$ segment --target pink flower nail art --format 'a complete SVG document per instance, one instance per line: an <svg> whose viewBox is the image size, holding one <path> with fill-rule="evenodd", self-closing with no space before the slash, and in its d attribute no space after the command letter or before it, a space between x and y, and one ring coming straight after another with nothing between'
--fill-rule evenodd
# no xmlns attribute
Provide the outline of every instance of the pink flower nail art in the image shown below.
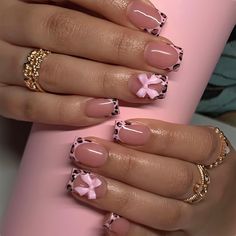
<svg viewBox="0 0 236 236"><path fill-rule="evenodd" d="M67 189L68 191L77 193L81 196L87 196L87 198L91 200L93 199L97 199L96 188L97 188L102 185L102 181L94 175L93 176L90 172L79 169L75 169L75 167L72 171L71 178L67 186ZM76 180L79 180L77 179L80 178L78 183Z"/></svg>
<svg viewBox="0 0 236 236"><path fill-rule="evenodd" d="M141 98L143 98L147 96L151 99L163 98L167 90L168 80L167 76L153 74L149 79L147 74L141 74L137 77L140 82L142 86L137 92L136 95ZM156 85L158 84L162 85L163 88L161 92L159 92L155 89L150 87L152 85Z"/></svg>

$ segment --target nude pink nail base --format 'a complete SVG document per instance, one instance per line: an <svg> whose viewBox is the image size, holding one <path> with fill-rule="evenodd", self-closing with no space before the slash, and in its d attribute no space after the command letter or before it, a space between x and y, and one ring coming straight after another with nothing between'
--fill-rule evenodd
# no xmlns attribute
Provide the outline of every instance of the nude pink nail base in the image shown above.
<svg viewBox="0 0 236 236"><path fill-rule="evenodd" d="M148 142L151 136L151 131L149 127L140 123L132 122L132 123L129 121L116 121L115 124L113 138L114 141L117 142L125 143L125 144L137 146L144 145Z"/></svg>
<svg viewBox="0 0 236 236"><path fill-rule="evenodd" d="M169 45L175 49L177 51L178 55L178 59L176 63L175 65L174 63L174 65L167 68L166 69L168 72L173 71L178 71L180 67L181 63L183 59L183 53L184 53L182 48L174 45L172 44L167 44Z"/></svg>
<svg viewBox="0 0 236 236"><path fill-rule="evenodd" d="M168 82L168 77L163 75L153 74L149 73L151 74L140 74L135 78L131 78L129 82L129 86L132 93L133 92L137 97L142 98L148 98L152 100L161 99L165 98L166 92L167 94Z"/></svg>
<svg viewBox="0 0 236 236"><path fill-rule="evenodd" d="M70 156L69 157L71 160L76 162L77 160L76 156L75 155L75 151L77 147L83 144L87 143L91 143L93 141L90 141L90 140L79 137L77 138L76 139L72 145L70 152Z"/></svg>
<svg viewBox="0 0 236 236"><path fill-rule="evenodd" d="M74 192L81 196L86 196L89 200L96 199L97 199L97 194L95 190L100 186L102 185L102 181L98 178L97 177L92 175L89 171L73 168L72 171L71 177L68 184L67 185L67 190L70 192ZM77 178L80 178L80 184L76 184L75 186L75 180L76 182Z"/></svg>
<svg viewBox="0 0 236 236"><path fill-rule="evenodd" d="M155 36L159 36L162 29L167 20L167 16L164 13L160 12L157 8L157 11L160 15L161 19L160 23L161 21L160 25L156 26L158 27L152 28L144 28L144 31Z"/></svg>

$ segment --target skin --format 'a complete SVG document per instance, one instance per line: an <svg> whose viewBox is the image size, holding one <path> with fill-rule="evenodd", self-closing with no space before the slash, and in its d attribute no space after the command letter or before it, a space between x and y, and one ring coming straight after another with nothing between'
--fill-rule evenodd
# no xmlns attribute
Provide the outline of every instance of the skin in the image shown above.
<svg viewBox="0 0 236 236"><path fill-rule="evenodd" d="M61 1L34 1L2 0L0 4L0 47L1 53L0 62L0 115L14 119L44 123L83 126L92 125L103 122L106 118L89 118L85 113L86 102L93 97L117 98L132 103L151 103L149 99L139 99L129 91L127 84L130 77L134 74L153 72L164 75L167 72L148 65L145 61L143 56L146 45L152 41L162 41L171 42L167 39L153 36L143 32L131 24L126 16L127 6L131 0L115 1L95 1L75 0L65 3ZM34 93L25 87L22 69L28 55L34 48L42 48L54 52L42 62L39 82L41 87L49 93ZM78 5L86 9L82 11ZM99 17L91 15L91 10L93 15L99 14Z"/></svg>
<svg viewBox="0 0 236 236"><path fill-rule="evenodd" d="M101 177L107 186L106 194L100 198L94 200L90 200L75 193L72 193L75 198L97 208L105 210L109 212L113 212L129 220L131 225L129 231L128 236L143 236L147 235L174 236L207 236L211 235L220 236L231 236L236 235L235 216L236 218L236 200L235 202L236 190L234 187L236 175L236 152L230 144L231 151L224 163L216 168L209 170L211 181L208 192L205 199L199 203L195 204L187 204L183 200L193 195L193 188L195 183L199 182L200 176L195 164L200 164L207 165L216 161L221 149L219 137L212 128L206 127L178 125L155 120L139 119L133 120L146 125L151 129L152 133L150 140L144 145L137 147L114 143L94 137L89 137L90 140L103 146L109 151L109 156L106 162L101 167L93 168L83 165L78 162L75 163L79 168L91 171ZM118 235L113 232L107 235Z"/></svg>

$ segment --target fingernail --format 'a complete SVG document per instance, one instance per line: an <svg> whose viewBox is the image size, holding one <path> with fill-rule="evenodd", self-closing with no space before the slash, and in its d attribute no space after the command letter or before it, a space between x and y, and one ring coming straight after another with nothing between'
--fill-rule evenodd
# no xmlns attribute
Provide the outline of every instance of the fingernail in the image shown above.
<svg viewBox="0 0 236 236"><path fill-rule="evenodd" d="M75 169L72 169L71 177L68 184L67 185L67 189L68 191L76 194L81 197L85 197L90 200L94 200L96 199L104 196L106 192L106 187L105 182L101 178L94 174L88 171L83 170L74 168Z"/></svg>
<svg viewBox="0 0 236 236"><path fill-rule="evenodd" d="M136 146L143 145L148 142L149 139L151 135L151 131L150 131L149 127L146 126L141 124L136 123L132 123L128 121L116 121L114 130L114 134L113 137L114 141L119 141L126 144Z"/></svg>
<svg viewBox="0 0 236 236"><path fill-rule="evenodd" d="M86 105L85 112L88 117L96 118L100 118L105 117L114 116L119 114L119 107L118 100L116 99L92 99L88 101L87 101Z"/></svg>
<svg viewBox="0 0 236 236"><path fill-rule="evenodd" d="M179 68L181 64L183 57L183 49L172 44L161 41L157 41L159 42L150 42L146 47L144 55L146 60L148 64L154 67L168 71L177 71Z"/></svg>
<svg viewBox="0 0 236 236"><path fill-rule="evenodd" d="M118 236L125 236L127 235L130 228L130 222L127 220L114 213L110 213L106 220L105 219L104 227L106 231L115 233Z"/></svg>
<svg viewBox="0 0 236 236"><path fill-rule="evenodd" d="M153 35L158 36L167 19L167 16L154 7L142 1L139 1L135 0L130 3L127 9L127 15L132 24L138 28L142 29L147 32Z"/></svg>
<svg viewBox="0 0 236 236"><path fill-rule="evenodd" d="M106 149L102 146L96 143L95 143L88 139L85 139L80 137L76 139L71 148L70 155L70 159L76 162L86 165L90 167L99 167L105 164L106 161L108 157L108 153Z"/></svg>
<svg viewBox="0 0 236 236"><path fill-rule="evenodd" d="M165 96L167 91L168 85L168 77L163 75L153 74L149 73L151 74L140 74L136 76L130 78L128 82L128 86L131 92L140 98L148 98L153 100L158 99L163 99Z"/></svg>

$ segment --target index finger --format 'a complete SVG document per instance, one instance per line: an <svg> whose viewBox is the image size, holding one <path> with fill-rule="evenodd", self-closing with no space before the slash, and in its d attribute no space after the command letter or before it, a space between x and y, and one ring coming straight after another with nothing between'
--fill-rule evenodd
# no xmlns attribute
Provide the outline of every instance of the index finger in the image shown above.
<svg viewBox="0 0 236 236"><path fill-rule="evenodd" d="M166 22L167 16L162 12L155 7L150 1L146 0L130 0L116 1L84 0L70 0L71 3L77 4L91 11L95 12L109 20L120 25L135 29L140 29L145 31L156 36L160 34L162 28ZM51 2L62 3L68 2L63 0L51 0ZM34 2L48 2L45 0L34 0Z"/></svg>
<svg viewBox="0 0 236 236"><path fill-rule="evenodd" d="M216 130L211 127L199 126L190 126L178 124L174 124L162 121L149 119L134 119L136 120L121 121L117 121L115 125L114 136L114 140L127 145L131 146L136 149L149 153L176 158L195 163L207 165L212 164L222 152L230 152L228 142L222 143L224 142L217 133ZM224 145L224 149L222 151L222 145Z"/></svg>

